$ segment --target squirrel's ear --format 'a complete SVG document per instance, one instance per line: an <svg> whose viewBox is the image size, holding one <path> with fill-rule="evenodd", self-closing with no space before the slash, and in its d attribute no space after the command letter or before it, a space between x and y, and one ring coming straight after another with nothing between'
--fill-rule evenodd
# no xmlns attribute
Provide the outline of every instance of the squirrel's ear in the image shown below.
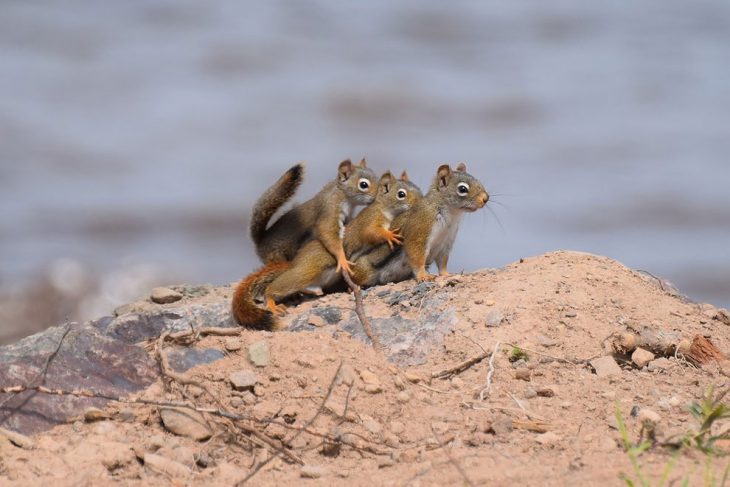
<svg viewBox="0 0 730 487"><path fill-rule="evenodd" d="M359 164L361 166L359 167L365 168L367 167L366 160L365 158L362 158Z"/></svg>
<svg viewBox="0 0 730 487"><path fill-rule="evenodd" d="M353 171L353 165L350 159L348 159L341 162L338 168L338 177L340 181L345 181L349 179Z"/></svg>
<svg viewBox="0 0 730 487"><path fill-rule="evenodd" d="M456 168L456 171L461 172L463 173L467 171L466 164L462 162L461 163L460 162Z"/></svg>
<svg viewBox="0 0 730 487"><path fill-rule="evenodd" d="M389 192L393 181L393 177L390 171L386 171L381 177L379 183L383 188L383 193L386 194Z"/></svg>
<svg viewBox="0 0 730 487"><path fill-rule="evenodd" d="M444 187L448 185L448 181L451 175L451 169L448 164L444 164L439 167L437 171L437 178L439 187Z"/></svg>
<svg viewBox="0 0 730 487"><path fill-rule="evenodd" d="M405 182L409 182L410 181L406 171L404 170L401 175L400 180Z"/></svg>

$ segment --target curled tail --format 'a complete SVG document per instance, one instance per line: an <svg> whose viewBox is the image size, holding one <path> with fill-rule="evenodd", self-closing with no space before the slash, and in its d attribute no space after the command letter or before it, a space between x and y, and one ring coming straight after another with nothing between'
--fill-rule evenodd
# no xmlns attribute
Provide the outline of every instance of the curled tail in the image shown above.
<svg viewBox="0 0 730 487"><path fill-rule="evenodd" d="M262 330L273 330L279 327L279 322L270 310L257 306L254 300L273 280L291 266L289 262L268 264L245 278L236 286L232 299L232 313L237 323L244 327Z"/></svg>
<svg viewBox="0 0 730 487"><path fill-rule="evenodd" d="M285 204L294 194L303 180L304 165L300 163L292 167L281 176L278 181L266 190L257 201L253 209L250 224L250 232L252 239L257 247L260 245L265 233L269 221L279 208Z"/></svg>

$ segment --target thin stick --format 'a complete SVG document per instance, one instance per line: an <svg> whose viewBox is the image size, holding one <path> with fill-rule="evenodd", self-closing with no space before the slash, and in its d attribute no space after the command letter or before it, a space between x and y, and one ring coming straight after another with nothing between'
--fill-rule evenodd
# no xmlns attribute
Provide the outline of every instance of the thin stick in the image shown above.
<svg viewBox="0 0 730 487"><path fill-rule="evenodd" d="M488 370L485 387L480 391L479 396L480 401L483 401L485 397L491 393L492 379L495 370L494 365L494 360L498 352L500 346L500 342L498 340L494 348L488 364Z"/></svg>
<svg viewBox="0 0 730 487"><path fill-rule="evenodd" d="M456 461L448 450L443 444L438 437L432 424L431 427L431 431L434 438L437 443L441 449L446 455L449 461L456 469L463 478L467 485L471 487L475 487L475 485L472 481L468 476L462 466Z"/></svg>
<svg viewBox="0 0 730 487"><path fill-rule="evenodd" d="M485 352L478 355L449 368L437 372L433 372L431 375L432 378L448 378L461 372L467 369L473 365L478 363L489 356L491 354L489 352Z"/></svg>
<svg viewBox="0 0 730 487"><path fill-rule="evenodd" d="M355 310L366 334L370 339L376 351L382 352L383 348L378 337L374 333L369 319L366 315L363 302L362 294L360 286L355 283L354 282L346 270L343 270L341 274L353 293L355 298Z"/></svg>
<svg viewBox="0 0 730 487"><path fill-rule="evenodd" d="M327 401L333 392L336 381L342 367L343 363L341 361L330 383L327 393L314 416L307 421L300 431L298 431L288 439L286 443L291 444L295 439L301 435L305 428L309 428L319 416L322 412ZM236 487L240 487L253 477L262 469L272 461L278 457L279 452L277 451L262 462L244 478L236 484Z"/></svg>

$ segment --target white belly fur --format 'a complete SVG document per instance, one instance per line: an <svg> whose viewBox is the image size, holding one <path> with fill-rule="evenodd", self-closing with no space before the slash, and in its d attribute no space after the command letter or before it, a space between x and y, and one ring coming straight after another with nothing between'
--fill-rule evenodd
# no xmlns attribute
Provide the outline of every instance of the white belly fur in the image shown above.
<svg viewBox="0 0 730 487"><path fill-rule="evenodd" d="M427 241L426 250L427 257L426 266L446 256L448 256L453 246L462 214L460 210L455 210L443 209L437 215L436 220Z"/></svg>

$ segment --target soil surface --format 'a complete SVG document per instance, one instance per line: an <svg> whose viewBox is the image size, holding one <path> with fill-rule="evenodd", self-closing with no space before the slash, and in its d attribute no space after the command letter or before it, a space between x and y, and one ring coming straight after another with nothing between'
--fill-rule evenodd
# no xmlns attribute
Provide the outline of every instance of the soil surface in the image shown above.
<svg viewBox="0 0 730 487"><path fill-rule="evenodd" d="M431 333L402 344L395 333L383 354L376 351L357 333L352 337L354 300L346 293L310 298L288 309L289 330L272 333L246 330L234 337L206 336L188 346L223 351L223 359L190 369L184 374L208 386L216 401L198 387L160 379L133 397L162 402L183 401L253 419L239 422L208 413L193 421L211 436L201 441L171 432L157 405L108 403L102 411L29 437L33 444L20 447L0 436L0 485L157 485L226 486L242 481L271 456L273 449L261 441L281 441L289 455L278 455L247 481L251 485L622 485L621 475L636 476L622 445L615 413L618 407L633 441L639 440L641 411L658 414L657 437L661 440L697 428L686 408L714 385L718 389L728 386L727 370L714 362L697 369L679 355L657 359L640 368L629 357L613 355L620 369L597 374L589 362L611 355L610 337L631 327L678 333L690 340L698 334L707 337L723 352L730 350L730 328L721 309L683 299L668 283L602 256L561 251L524 259L503 268L438 278L433 285L419 286L413 281L368 289L364 307L382 335L389 323L430 326ZM693 450L681 452L669 474L669 481L700 481L709 472L720 478L728 459L711 459ZM655 482L674 456L657 445L639 457L643 473ZM231 286L223 286L201 297L184 297L185 304L210 303L230 299ZM441 379L431 375L480 355L485 358ZM181 305L143 302L129 304L127 310ZM252 437L240 428L252 426L260 433Z"/></svg>

